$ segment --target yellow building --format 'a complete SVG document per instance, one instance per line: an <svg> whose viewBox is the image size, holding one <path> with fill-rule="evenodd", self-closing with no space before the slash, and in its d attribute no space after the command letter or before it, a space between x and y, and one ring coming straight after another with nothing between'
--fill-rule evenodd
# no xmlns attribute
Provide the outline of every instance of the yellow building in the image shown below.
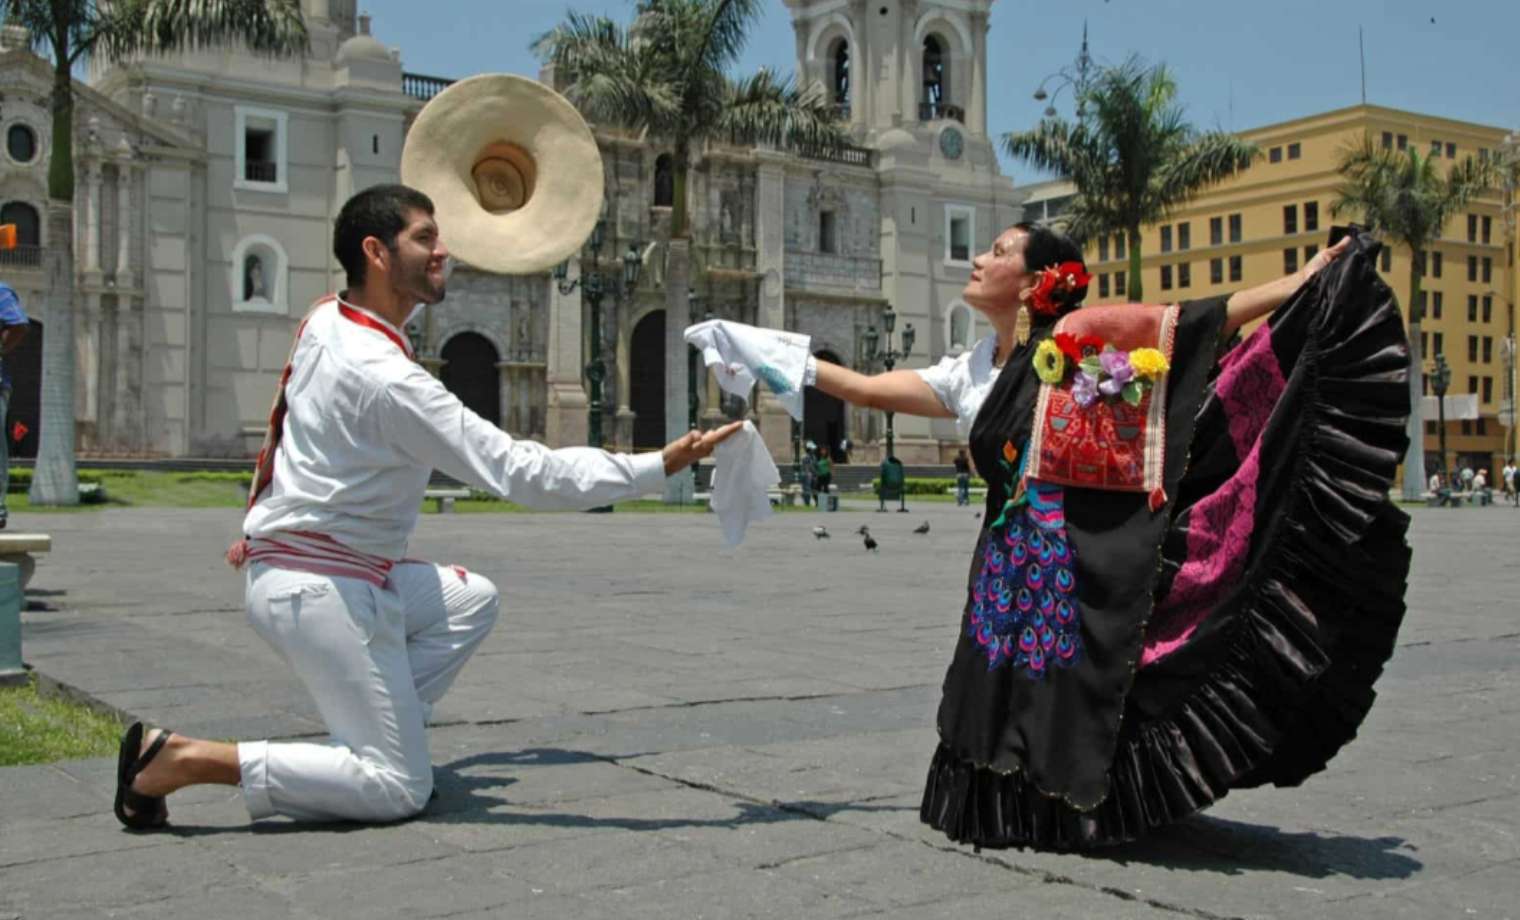
<svg viewBox="0 0 1520 920"><path fill-rule="evenodd" d="M1368 105L1360 105L1241 132L1239 136L1260 146L1261 155L1247 170L1201 194L1162 223L1142 228L1143 299L1156 302L1204 297L1266 282L1296 270L1326 243L1331 226L1359 219L1357 214L1332 215L1341 179L1336 167L1341 152L1369 133L1375 142L1397 150L1410 146L1446 165L1470 156L1491 157L1507 143L1505 129ZM1520 295L1514 264L1514 224L1513 191L1497 190L1478 199L1453 218L1431 249L1422 284L1427 306L1422 332L1425 369L1428 374L1437 353L1444 355L1452 371L1448 395L1477 394L1479 418L1447 422L1447 452L1454 469L1485 467L1493 484L1506 457L1515 453L1512 416L1501 413L1516 387L1513 351L1504 344L1515 335L1515 304ZM1095 276L1088 303L1122 302L1129 267L1124 239L1111 236L1090 242L1086 257ZM1057 215L1072 190L1069 183L1057 182L1034 187L1025 203L1026 220ZM1411 252L1396 244L1385 250L1379 268L1407 311ZM1439 466L1438 422L1427 419L1425 440L1427 474Z"/></svg>

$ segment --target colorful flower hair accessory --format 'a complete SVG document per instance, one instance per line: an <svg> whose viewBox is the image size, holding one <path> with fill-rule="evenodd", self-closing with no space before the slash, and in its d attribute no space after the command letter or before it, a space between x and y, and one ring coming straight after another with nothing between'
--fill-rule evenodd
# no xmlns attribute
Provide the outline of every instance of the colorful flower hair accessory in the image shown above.
<svg viewBox="0 0 1520 920"><path fill-rule="evenodd" d="M1081 262L1067 261L1039 271L1030 302L1030 310L1045 315L1057 315L1066 305L1066 299L1060 295L1069 294L1088 285L1092 278Z"/></svg>

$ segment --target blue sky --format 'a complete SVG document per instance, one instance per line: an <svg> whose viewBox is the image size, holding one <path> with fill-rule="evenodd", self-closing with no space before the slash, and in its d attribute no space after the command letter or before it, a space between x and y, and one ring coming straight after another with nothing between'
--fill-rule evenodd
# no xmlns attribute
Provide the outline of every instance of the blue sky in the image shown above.
<svg viewBox="0 0 1520 920"><path fill-rule="evenodd" d="M1101 62L1117 63L1133 52L1173 67L1190 119L1198 126L1240 130L1359 102L1358 26L1365 33L1367 100L1376 104L1520 130L1520 3L1515 0L1387 0L1054 0L998 0L993 8L989 38L989 123L994 133L1025 129L1037 121L1044 104L1030 98L1043 76L1071 63L1077 54L1084 20L1088 23L1091 53ZM527 48L531 39L555 25L569 9L629 19L632 0L431 0L361 0L361 8L373 14L376 38L401 49L406 70L454 78L495 70L536 75L538 64ZM763 66L788 72L795 69L793 32L783 0L768 0L740 67L748 71ZM1004 160L1004 167L1019 183L1039 179L1024 165ZM1064 92L1059 101L1065 114L1071 112Z"/></svg>

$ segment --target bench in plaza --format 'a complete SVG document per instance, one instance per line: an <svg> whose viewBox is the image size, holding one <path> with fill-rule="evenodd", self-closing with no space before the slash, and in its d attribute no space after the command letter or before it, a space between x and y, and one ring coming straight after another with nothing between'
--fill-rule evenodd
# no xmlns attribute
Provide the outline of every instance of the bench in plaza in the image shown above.
<svg viewBox="0 0 1520 920"><path fill-rule="evenodd" d="M51 535L32 533L14 533L0 532L0 562L16 564L20 570L21 586L24 591L31 578L37 564L34 555L51 551Z"/></svg>
<svg viewBox="0 0 1520 920"><path fill-rule="evenodd" d="M470 495L470 489L463 488L429 487L425 492L425 499L434 501L437 513L451 513L454 509L454 502L458 499L467 499Z"/></svg>

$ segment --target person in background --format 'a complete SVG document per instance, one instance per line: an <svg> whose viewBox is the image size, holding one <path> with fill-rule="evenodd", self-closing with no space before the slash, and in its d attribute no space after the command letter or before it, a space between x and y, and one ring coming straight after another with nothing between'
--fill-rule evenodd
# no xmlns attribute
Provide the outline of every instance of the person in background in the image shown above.
<svg viewBox="0 0 1520 920"><path fill-rule="evenodd" d="M969 505L970 472L970 463L965 449L960 447L953 461L955 470L956 490L956 502L958 506Z"/></svg>
<svg viewBox="0 0 1520 920"><path fill-rule="evenodd" d="M12 390L12 383L6 359L15 348L24 340L29 330L29 318L23 310L18 295L9 285L0 281L0 428L5 428L0 434L0 530L8 523L8 511L6 501L9 477L9 429L4 426Z"/></svg>

